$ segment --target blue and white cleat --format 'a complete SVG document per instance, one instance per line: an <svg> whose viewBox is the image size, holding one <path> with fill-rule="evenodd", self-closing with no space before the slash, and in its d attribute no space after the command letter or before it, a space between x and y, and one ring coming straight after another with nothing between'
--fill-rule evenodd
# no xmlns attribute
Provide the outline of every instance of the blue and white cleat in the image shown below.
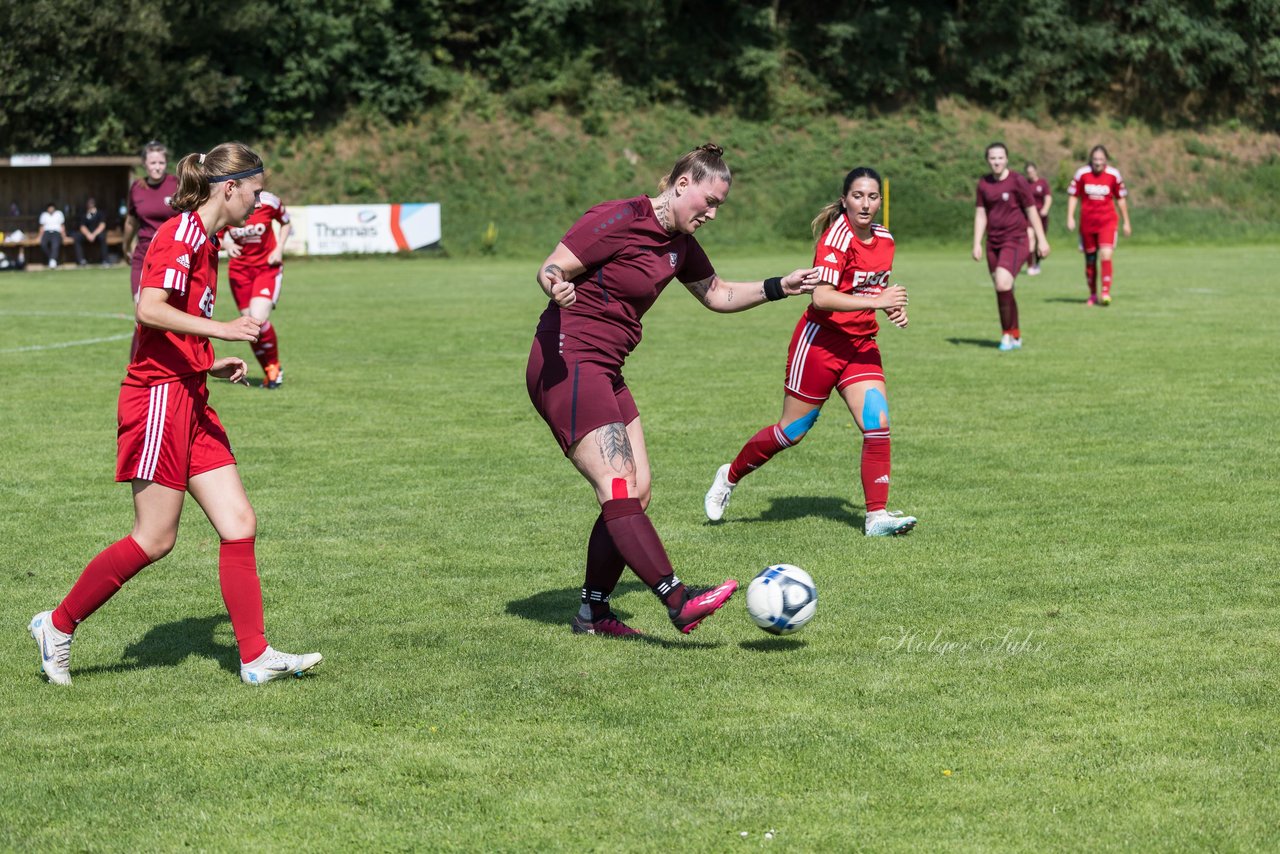
<svg viewBox="0 0 1280 854"><path fill-rule="evenodd" d="M906 534L916 526L918 520L914 517L904 515L898 511L882 511L868 513L865 521L864 534L869 537L896 536Z"/></svg>
<svg viewBox="0 0 1280 854"><path fill-rule="evenodd" d="M318 653L310 653L298 655L279 652L269 646L254 662L241 663L240 674L243 683L254 685L263 684L283 676L291 674L299 676L322 661L322 655Z"/></svg>
<svg viewBox="0 0 1280 854"><path fill-rule="evenodd" d="M717 471L712 484L704 499L704 508L707 518L711 521L718 521L722 520L733 491L736 485L728 482L728 475L731 464L724 464Z"/></svg>
<svg viewBox="0 0 1280 854"><path fill-rule="evenodd" d="M1021 338L1015 338L1007 333L1002 336L997 348L1003 352L1021 349L1022 345Z"/></svg>
<svg viewBox="0 0 1280 854"><path fill-rule="evenodd" d="M41 657L41 668L50 683L71 686L71 676L69 670L70 647L73 639L72 635L63 633L54 626L51 619L52 611L45 611L34 616L29 625L29 632L38 645Z"/></svg>

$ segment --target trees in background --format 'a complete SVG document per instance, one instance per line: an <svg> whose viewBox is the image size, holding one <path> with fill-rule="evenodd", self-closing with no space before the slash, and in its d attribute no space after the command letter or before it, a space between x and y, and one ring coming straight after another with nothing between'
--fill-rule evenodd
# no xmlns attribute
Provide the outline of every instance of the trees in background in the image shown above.
<svg viewBox="0 0 1280 854"><path fill-rule="evenodd" d="M1069 113L1098 108L1167 125L1236 119L1270 130L1280 127L1280 0L968 0L830 0L823 4L759 0L382 0L278 0L270 4L231 0L209 5L188 0L123 0L111 5L72 0L29 0L0 6L0 151L120 151L159 136L180 149L232 137L259 139L322 122L355 109L397 120L409 117L471 84L501 92L510 109L529 111L556 104L583 112L667 101L761 118L789 115L890 110L954 95L997 109Z"/></svg>

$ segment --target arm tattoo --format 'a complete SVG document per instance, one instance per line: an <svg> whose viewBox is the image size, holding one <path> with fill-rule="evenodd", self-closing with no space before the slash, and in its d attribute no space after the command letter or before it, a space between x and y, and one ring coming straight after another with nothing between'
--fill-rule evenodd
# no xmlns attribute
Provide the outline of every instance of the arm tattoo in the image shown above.
<svg viewBox="0 0 1280 854"><path fill-rule="evenodd" d="M635 464L632 448L624 425L618 422L602 426L597 432L597 442L603 461L615 471L622 475L629 475L635 473Z"/></svg>
<svg viewBox="0 0 1280 854"><path fill-rule="evenodd" d="M562 268L556 264L552 263L545 266L542 272L549 277L553 275L557 276L562 280L566 279Z"/></svg>
<svg viewBox="0 0 1280 854"><path fill-rule="evenodd" d="M715 275L711 278L691 283L686 283L686 288L706 307L711 308L711 297L717 286L717 281ZM732 299L732 292L728 291L728 300Z"/></svg>

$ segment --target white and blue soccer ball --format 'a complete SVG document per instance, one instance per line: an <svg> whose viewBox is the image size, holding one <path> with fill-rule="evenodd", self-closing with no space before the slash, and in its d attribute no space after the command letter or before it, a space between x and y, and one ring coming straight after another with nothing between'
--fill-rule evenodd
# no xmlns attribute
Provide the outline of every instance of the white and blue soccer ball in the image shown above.
<svg viewBox="0 0 1280 854"><path fill-rule="evenodd" d="M746 602L748 612L753 621L766 632L779 635L791 634L806 624L814 615L817 602L817 590L811 576L801 568L788 564L778 564L767 567L751 581L747 589Z"/></svg>

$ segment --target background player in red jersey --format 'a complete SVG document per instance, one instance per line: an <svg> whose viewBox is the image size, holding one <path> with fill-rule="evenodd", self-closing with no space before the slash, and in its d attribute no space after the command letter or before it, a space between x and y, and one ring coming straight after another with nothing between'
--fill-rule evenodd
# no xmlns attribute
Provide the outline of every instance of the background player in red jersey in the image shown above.
<svg viewBox="0 0 1280 854"><path fill-rule="evenodd" d="M907 291L901 285L888 285L894 258L894 240L888 230L874 220L882 205L880 174L868 167L857 167L846 175L840 200L826 206L811 223L816 241L814 264L822 281L813 291L812 302L796 326L789 349L781 420L760 430L742 448L732 462L719 468L703 504L709 520L720 521L733 491L741 479L780 452L799 443L818 418L822 406L834 389L842 396L863 435L861 473L866 509L864 529L867 536L903 535L916 525L916 518L886 511L890 474L890 433L884 374L876 340L876 310L883 310L896 326L907 327Z"/></svg>
<svg viewBox="0 0 1280 854"><path fill-rule="evenodd" d="M1027 162L1024 169L1041 222L1043 231L1047 235L1049 228L1049 212L1052 205L1052 197L1050 185L1046 179L1039 175L1036 163ZM1039 275L1041 271L1040 264L1041 258L1038 252L1033 229L1028 224L1028 243L1033 246L1033 256L1032 261L1028 268L1028 275Z"/></svg>
<svg viewBox="0 0 1280 854"><path fill-rule="evenodd" d="M240 143L223 143L204 155L190 154L179 162L179 186L173 202L180 214L158 228L146 257L136 311L138 324L134 351L119 395L117 481L131 481L136 522L130 535L108 547L90 562L57 608L36 615L28 627L40 650L42 668L52 683L70 685L70 647L75 626L92 614L142 568L168 554L176 540L185 494L191 493L220 536L219 581L239 649L241 680L252 685L309 669L321 661L320 654L291 655L274 650L265 639L262 597L254 550L256 518L243 487L225 431L208 401L207 375L240 382L247 366L237 357L216 358L209 338L252 342L258 338L260 323L248 315L227 323L213 320L217 281L217 231L225 225L244 222L263 184L262 160Z"/></svg>
<svg viewBox="0 0 1280 854"><path fill-rule="evenodd" d="M976 262L983 259L983 233L986 232L986 258L996 293L1002 331L999 349L1005 351L1019 349L1022 344L1014 285L1017 274L1029 256L1028 225L1033 232L1040 258L1048 257L1050 250L1026 178L1008 169L1008 153L1004 143L996 142L986 148L986 160L992 172L979 180L977 187L974 228L973 257Z"/></svg>
<svg viewBox="0 0 1280 854"><path fill-rule="evenodd" d="M588 541L586 573L579 612L572 621L573 632L625 637L638 634L612 614L608 598L628 565L667 606L669 617L678 630L687 633L728 601L739 585L731 578L709 589L688 588L676 577L661 540L645 512L650 497L651 473L638 410L621 372L622 364L642 338L641 318L674 277L708 308L720 312L738 311L813 289L819 271L801 268L784 277L752 282L728 282L718 277L693 233L714 218L729 193L732 178L719 146L706 144L680 158L659 185L659 194L607 202L594 206L570 228L539 269L537 281L550 300L538 324L525 376L532 403L550 428L565 455L591 485L602 508Z"/></svg>
<svg viewBox="0 0 1280 854"><path fill-rule="evenodd" d="M1080 208L1080 247L1085 256L1085 275L1090 294L1086 304L1092 306L1098 304L1097 281L1097 267L1100 260L1102 284L1101 304L1107 307L1111 302L1113 251L1118 238L1116 209L1117 204L1123 219L1123 232L1126 237L1132 235L1126 199L1127 190L1119 171L1109 165L1109 154L1104 146L1097 145L1090 151L1090 164L1076 170L1068 188L1067 230L1074 231L1076 226L1075 215L1078 203Z"/></svg>
<svg viewBox="0 0 1280 854"><path fill-rule="evenodd" d="M291 231L290 217L281 200L271 192L263 191L255 208L244 225L230 227L223 232L227 238L224 242L229 257L228 270L232 294L241 313L251 315L261 323L259 340L253 345L253 352L264 372L263 388L277 389L283 382L276 331L269 318L280 297L283 269L283 248ZM276 238L273 223L280 223L280 236Z"/></svg>
<svg viewBox="0 0 1280 854"><path fill-rule="evenodd" d="M143 264L148 248L158 228L174 216L175 210L170 203L178 189L178 179L167 172L167 148L161 143L153 140L144 147L142 156L146 175L132 184L129 190L126 216L123 228L123 253L131 259L131 289L134 300L137 301Z"/></svg>

